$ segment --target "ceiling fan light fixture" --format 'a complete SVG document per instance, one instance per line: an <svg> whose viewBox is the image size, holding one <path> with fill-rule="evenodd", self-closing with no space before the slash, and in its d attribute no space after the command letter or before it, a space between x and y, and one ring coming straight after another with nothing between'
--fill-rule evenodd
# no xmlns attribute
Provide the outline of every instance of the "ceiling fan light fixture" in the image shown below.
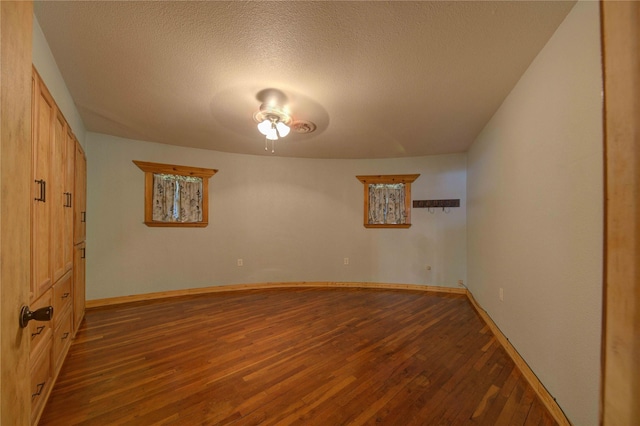
<svg viewBox="0 0 640 426"><path fill-rule="evenodd" d="M272 123L269 119L265 119L257 125L259 131L264 135L268 135L272 128Z"/></svg>
<svg viewBox="0 0 640 426"><path fill-rule="evenodd" d="M268 131L266 135L266 139L271 140L277 140L279 139L277 131L275 127Z"/></svg>
<svg viewBox="0 0 640 426"><path fill-rule="evenodd" d="M268 141L272 141L271 146L271 152L274 153L275 151L273 142L288 135L291 129L290 125L293 121L287 109L283 106L279 105L272 99L260 105L260 110L254 114L254 120L258 123L257 127L260 133L265 135L265 150L268 150Z"/></svg>
<svg viewBox="0 0 640 426"><path fill-rule="evenodd" d="M275 126L280 137L286 137L289 133L291 128L281 121L278 121Z"/></svg>
<svg viewBox="0 0 640 426"><path fill-rule="evenodd" d="M277 140L284 137L288 135L290 131L290 129L287 125L280 121L278 117L271 116L261 122L257 125L258 129L267 139L272 140Z"/></svg>
<svg viewBox="0 0 640 426"><path fill-rule="evenodd" d="M302 120L294 120L289 109L287 96L279 90L274 88L269 88L259 92L256 97L261 103L258 111L253 114L253 118L257 125L258 130L265 138L265 150L269 151L269 145L271 145L271 152L275 153L275 141L286 137L292 132L299 134L307 134L316 131L316 125L310 121Z"/></svg>

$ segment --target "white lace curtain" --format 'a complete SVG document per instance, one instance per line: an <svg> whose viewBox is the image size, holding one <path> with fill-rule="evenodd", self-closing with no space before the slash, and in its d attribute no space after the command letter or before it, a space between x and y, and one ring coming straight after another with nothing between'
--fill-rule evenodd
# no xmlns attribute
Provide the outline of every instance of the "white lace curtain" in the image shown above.
<svg viewBox="0 0 640 426"><path fill-rule="evenodd" d="M406 224L405 199L405 186L402 182L397 184L369 184L369 213L368 211L369 224Z"/></svg>
<svg viewBox="0 0 640 426"><path fill-rule="evenodd" d="M153 174L153 181L154 186L153 193L153 220L163 222L198 222L202 221L202 197L203 183L202 178L186 176L166 174Z"/></svg>

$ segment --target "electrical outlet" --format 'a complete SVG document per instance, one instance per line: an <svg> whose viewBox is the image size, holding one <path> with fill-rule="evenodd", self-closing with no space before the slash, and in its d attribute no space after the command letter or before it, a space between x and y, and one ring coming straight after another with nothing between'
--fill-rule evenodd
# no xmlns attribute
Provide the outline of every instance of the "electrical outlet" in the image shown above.
<svg viewBox="0 0 640 426"><path fill-rule="evenodd" d="M344 257L343 262L344 265L349 265L350 259L348 257Z"/></svg>
<svg viewBox="0 0 640 426"><path fill-rule="evenodd" d="M499 288L499 300L502 301L504 300L503 289L504 288Z"/></svg>
<svg viewBox="0 0 640 426"><path fill-rule="evenodd" d="M242 267L243 265L243 259L237 259L237 265L238 267Z"/></svg>

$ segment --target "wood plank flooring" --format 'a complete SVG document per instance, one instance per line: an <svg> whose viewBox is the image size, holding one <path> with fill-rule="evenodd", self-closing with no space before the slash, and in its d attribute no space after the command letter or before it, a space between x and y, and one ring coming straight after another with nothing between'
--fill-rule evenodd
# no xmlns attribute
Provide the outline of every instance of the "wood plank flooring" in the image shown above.
<svg viewBox="0 0 640 426"><path fill-rule="evenodd" d="M209 294L113 306L89 310L68 355L39 424L44 425L354 425L369 424L396 425L551 425L556 423L464 296L410 291L367 289L306 288L259 290Z"/></svg>

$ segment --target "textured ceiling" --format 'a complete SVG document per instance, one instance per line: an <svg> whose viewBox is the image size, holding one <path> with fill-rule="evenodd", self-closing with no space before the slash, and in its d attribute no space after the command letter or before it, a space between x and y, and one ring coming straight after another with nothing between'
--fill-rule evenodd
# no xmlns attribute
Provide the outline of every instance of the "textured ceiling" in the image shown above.
<svg viewBox="0 0 640 426"><path fill-rule="evenodd" d="M265 88L278 88L286 94L293 118L315 122L319 128L311 134L292 134L276 143L276 155L318 158L383 158L465 152L571 8L575 2L540 1L456 2L287 2L242 1L222 2L51 1L35 3L35 14L88 131L148 141L229 152L265 155L263 138L252 120L261 103L255 96Z"/></svg>

